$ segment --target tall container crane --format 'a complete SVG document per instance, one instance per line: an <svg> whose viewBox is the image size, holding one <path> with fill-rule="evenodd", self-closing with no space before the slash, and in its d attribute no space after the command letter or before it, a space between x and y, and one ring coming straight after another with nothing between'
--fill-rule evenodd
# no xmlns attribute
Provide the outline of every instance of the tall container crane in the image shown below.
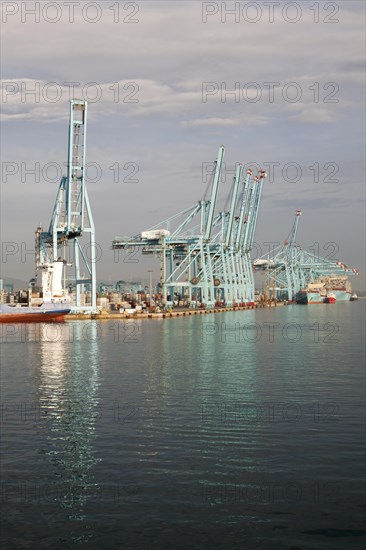
<svg viewBox="0 0 366 550"><path fill-rule="evenodd" d="M272 280L274 282L273 297L285 298L291 301L295 300L300 290L305 288L307 285L319 282L325 283L331 279L348 279L346 273L353 275L358 275L358 270L348 268L345 264L335 259L333 260L322 258L303 250L297 242L297 234L300 217L302 212L296 209L294 222L290 232L284 244L274 249L272 259L262 257L252 263L255 268L266 272L268 281Z"/></svg>
<svg viewBox="0 0 366 550"><path fill-rule="evenodd" d="M44 300L66 300L68 295L66 288L66 265L73 265L74 269L74 276L70 282L75 287L76 303L72 310L96 310L96 252L95 229L85 181L86 132L87 128L87 102L82 100L70 100L67 175L62 177L59 187L48 231L43 231L43 227L38 227L36 231L36 270L42 274L42 288ZM88 284L91 292L91 302L89 306L82 305L81 300L82 291ZM72 264L68 262L68 249L69 241L73 244Z"/></svg>
<svg viewBox="0 0 366 550"><path fill-rule="evenodd" d="M113 249L134 249L141 246L143 254L156 254L160 259L160 280L163 304L169 307L174 306L174 295L184 296L193 308L198 301L207 308L213 308L218 301L228 306L238 303L254 301L254 290L251 264L249 258L258 211L262 184L265 174L262 170L255 178L255 184L251 178L251 170L242 185L242 164L237 166L230 199L230 211L215 213L220 185L222 165L225 151L224 147L220 147L213 173L210 200L202 199L196 205L165 220L145 231L128 239L116 237L112 244ZM248 229L242 230L247 216L249 220L250 231L245 250L243 244ZM239 191L243 184L242 200L239 199ZM239 217L236 215L240 205L241 204Z"/></svg>

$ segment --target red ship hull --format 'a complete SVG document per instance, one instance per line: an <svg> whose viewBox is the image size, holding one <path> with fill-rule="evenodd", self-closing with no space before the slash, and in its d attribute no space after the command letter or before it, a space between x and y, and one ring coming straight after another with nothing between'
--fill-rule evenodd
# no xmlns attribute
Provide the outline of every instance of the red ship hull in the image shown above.
<svg viewBox="0 0 366 550"><path fill-rule="evenodd" d="M0 323L12 323L45 322L59 322L64 321L65 315L71 310L55 311L45 311L34 313L24 313L0 314Z"/></svg>

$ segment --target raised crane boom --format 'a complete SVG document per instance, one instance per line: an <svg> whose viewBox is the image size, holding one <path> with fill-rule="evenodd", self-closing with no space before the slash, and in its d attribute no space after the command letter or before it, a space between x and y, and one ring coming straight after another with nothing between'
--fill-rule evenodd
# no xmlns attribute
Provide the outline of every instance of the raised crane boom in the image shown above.
<svg viewBox="0 0 366 550"><path fill-rule="evenodd" d="M249 187L251 183L252 170L248 168L245 180L243 184L242 196L240 210L237 225L235 240L235 247L238 252L240 244L242 238L243 226L245 222L245 211L247 203L248 195L249 191Z"/></svg>
<svg viewBox="0 0 366 550"><path fill-rule="evenodd" d="M254 179L254 187L248 212L247 231L245 235L244 248L244 252L250 252L252 248L253 244L254 234L256 226L258 216L261 193L262 191L263 181L266 176L266 171L261 170L258 175Z"/></svg>
<svg viewBox="0 0 366 550"><path fill-rule="evenodd" d="M209 209L205 232L205 240L207 241L210 239L211 235L213 220L216 204L221 174L222 165L224 156L224 148L222 145L219 150L218 157L216 163L214 178Z"/></svg>
<svg viewBox="0 0 366 550"><path fill-rule="evenodd" d="M296 244L297 233L298 229L299 219L302 213L300 210L296 210L295 213L295 218L294 223L289 235L284 244L287 245L292 245Z"/></svg>
<svg viewBox="0 0 366 550"><path fill-rule="evenodd" d="M232 240L233 226L235 214L235 210L237 205L237 201L240 182L242 174L242 170L243 166L239 164L236 170L236 174L234 178L234 183L231 202L229 218L228 224L226 232L225 244L227 247L231 244Z"/></svg>

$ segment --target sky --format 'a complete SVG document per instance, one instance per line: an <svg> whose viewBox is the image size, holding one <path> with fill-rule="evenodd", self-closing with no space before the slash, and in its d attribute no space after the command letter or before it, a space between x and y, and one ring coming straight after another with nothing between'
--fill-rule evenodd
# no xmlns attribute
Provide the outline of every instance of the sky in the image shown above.
<svg viewBox="0 0 366 550"><path fill-rule="evenodd" d="M97 264L98 281L148 279L147 269L154 269L154 279L158 278L158 264L154 258L137 256L137 263L110 250L114 236L132 236L199 202L207 188L207 167L216 159L219 146L225 145L225 168L217 208L223 208L237 162L267 169L255 237L256 251L267 252L271 243L283 243L291 228L296 208L302 211L297 240L302 247L342 261L361 272L353 287L364 290L365 238L365 22L363 2L245 2L155 1L131 2L1 2L1 144L2 148L1 211L2 276L28 280L34 274L34 231L40 222L48 229L60 177L66 171L69 98L88 100L87 159L87 186L101 254Z"/></svg>

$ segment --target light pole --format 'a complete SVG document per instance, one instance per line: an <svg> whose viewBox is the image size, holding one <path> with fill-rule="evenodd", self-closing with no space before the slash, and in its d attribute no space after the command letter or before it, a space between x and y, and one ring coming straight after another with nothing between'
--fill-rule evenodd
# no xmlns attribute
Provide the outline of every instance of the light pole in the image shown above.
<svg viewBox="0 0 366 550"><path fill-rule="evenodd" d="M148 270L149 276L149 296L150 308L152 304L152 276L153 270L151 269Z"/></svg>

